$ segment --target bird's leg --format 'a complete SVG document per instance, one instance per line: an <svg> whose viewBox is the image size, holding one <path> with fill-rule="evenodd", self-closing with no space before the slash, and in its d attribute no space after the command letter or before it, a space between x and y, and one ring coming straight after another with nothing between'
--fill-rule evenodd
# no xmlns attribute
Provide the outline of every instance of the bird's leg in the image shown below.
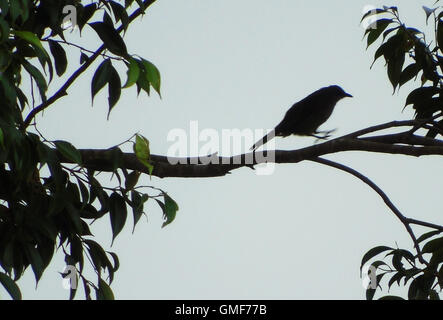
<svg viewBox="0 0 443 320"><path fill-rule="evenodd" d="M309 135L314 137L318 140L327 140L336 129L331 129L333 130L321 131L317 131L315 132L316 133ZM318 135L319 134L321 135Z"/></svg>
<svg viewBox="0 0 443 320"><path fill-rule="evenodd" d="M331 129L333 130L321 131L315 132L318 133L322 134L322 138L325 139L329 138L330 137L332 133L336 131L336 129Z"/></svg>

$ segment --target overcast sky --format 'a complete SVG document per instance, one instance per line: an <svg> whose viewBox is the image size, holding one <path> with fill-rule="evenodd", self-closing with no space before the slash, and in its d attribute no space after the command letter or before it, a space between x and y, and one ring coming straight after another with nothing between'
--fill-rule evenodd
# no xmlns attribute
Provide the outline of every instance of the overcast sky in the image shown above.
<svg viewBox="0 0 443 320"><path fill-rule="evenodd" d="M338 84L355 97L340 101L332 117L323 125L323 129L336 129L335 137L363 128L393 120L411 119L412 113L409 107L402 113L406 94L414 87L406 86L393 96L382 58L370 70L375 46L367 51L360 22L364 6L398 5L401 17L410 26L423 28L425 15L420 5L432 6L434 1L367 1L222 0L158 0L142 18L133 23L125 37L129 51L153 62L160 70L162 77L162 99L155 95L137 97L135 88L125 90L107 122L107 90L98 94L91 108L90 81L98 62L91 71L83 75L68 94L38 118L40 129L48 139L70 140L77 148L107 148L122 142L138 131L149 139L152 153L165 155L172 143L167 141L168 133L177 128L189 133L191 121L198 121L199 130L211 129L221 133L223 129L270 129L278 123L291 105L322 86ZM121 266L112 285L116 299L364 299L365 293L358 273L362 255L373 246L382 245L412 249L412 243L404 227L370 188L345 173L311 162L277 165L272 175L256 175L250 168L236 170L226 177L205 179L143 178L141 182L163 188L180 206L175 222L162 229L162 210L152 201L147 207L148 223L142 218L133 235L131 217L111 248L111 228L106 217L91 227L98 240L119 255ZM437 157L410 158L405 156L347 152L326 157L357 169L378 184L406 216L441 224L441 187L442 172ZM65 299L70 295L63 287L58 272L64 269L63 256L59 254L44 274L36 290L31 268L19 282L25 299ZM275 139L276 148L290 150L313 144L313 138L288 137ZM84 40L89 49L95 50L99 42L87 25L83 33L92 35ZM71 72L78 66L78 52L72 49ZM122 79L127 79L123 68Z"/></svg>

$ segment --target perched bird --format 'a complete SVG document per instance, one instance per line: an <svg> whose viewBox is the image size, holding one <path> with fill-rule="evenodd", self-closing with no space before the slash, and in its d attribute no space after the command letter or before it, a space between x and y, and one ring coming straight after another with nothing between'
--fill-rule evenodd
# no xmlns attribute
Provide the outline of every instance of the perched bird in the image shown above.
<svg viewBox="0 0 443 320"><path fill-rule="evenodd" d="M330 132L321 132L317 131L318 127L326 121L331 115L337 102L343 98L352 96L344 91L340 86L334 85L321 88L300 101L295 103L286 113L283 119L274 129L261 139L256 142L250 149L254 150L266 143L275 136L285 137L291 135L297 135L312 136L323 139L329 137ZM323 136L318 136L319 133L327 133Z"/></svg>

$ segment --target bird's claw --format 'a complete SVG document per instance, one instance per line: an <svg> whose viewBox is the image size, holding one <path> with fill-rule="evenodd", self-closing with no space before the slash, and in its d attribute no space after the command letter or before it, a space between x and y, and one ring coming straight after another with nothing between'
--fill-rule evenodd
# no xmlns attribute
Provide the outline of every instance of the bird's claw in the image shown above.
<svg viewBox="0 0 443 320"><path fill-rule="evenodd" d="M321 131L315 132L315 134L310 135L314 137L318 140L314 141L317 143L320 140L326 140L330 137L332 133L336 131L336 129L332 129L332 130L325 131ZM317 135L320 134L322 135Z"/></svg>

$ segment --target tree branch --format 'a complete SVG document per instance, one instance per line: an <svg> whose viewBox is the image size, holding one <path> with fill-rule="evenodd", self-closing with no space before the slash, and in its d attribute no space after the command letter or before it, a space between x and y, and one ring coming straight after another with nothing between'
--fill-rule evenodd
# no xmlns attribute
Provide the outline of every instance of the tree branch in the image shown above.
<svg viewBox="0 0 443 320"><path fill-rule="evenodd" d="M362 181L374 190L383 200L388 207L394 214L402 223L406 229L410 236L413 242L415 248L417 252L417 256L420 262L428 266L428 263L423 257L419 244L415 235L410 225L410 220L402 214L385 193L373 182L368 178L362 174L355 170L347 166L326 159L320 158L311 159L311 161L327 165L346 172L356 177ZM413 220L417 222L419 220Z"/></svg>
<svg viewBox="0 0 443 320"><path fill-rule="evenodd" d="M159 155L151 155L151 160L154 167L152 175L161 178L171 177L182 178L195 178L223 176L238 168L245 167L252 167L257 164L264 163L297 163L305 160L309 160L329 154L347 151L363 151L390 154L400 154L417 157L427 155L443 155L443 145L418 146L405 144L401 145L370 141L359 138L339 138L293 151L263 151L238 155L230 157L219 157L215 155L203 157L185 158L170 158ZM80 149L83 159L84 166L102 171L111 171L115 169L113 149ZM148 169L139 161L133 153L121 153L119 167L148 173ZM63 163L73 163L68 159L62 159ZM376 138L381 141L388 140L380 136ZM402 143L408 143L407 138L402 138ZM416 137L410 139L415 142ZM389 135L385 137L393 137Z"/></svg>

